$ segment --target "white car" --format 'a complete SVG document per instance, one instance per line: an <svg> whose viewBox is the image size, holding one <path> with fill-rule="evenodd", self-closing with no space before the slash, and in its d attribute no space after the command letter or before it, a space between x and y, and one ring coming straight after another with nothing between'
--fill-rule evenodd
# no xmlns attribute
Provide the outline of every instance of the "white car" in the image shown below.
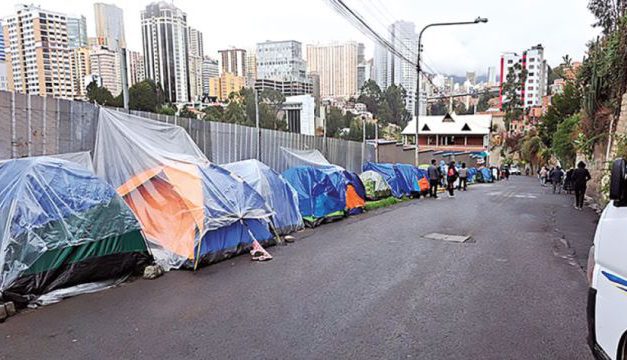
<svg viewBox="0 0 627 360"><path fill-rule="evenodd" d="M627 360L627 210L627 181L625 168L626 164L624 160L616 160L613 166L610 187L610 197L612 201L604 210L597 227L594 240L594 244L590 250L587 270L590 286L588 297L587 313L589 334L588 341L594 355L598 359Z"/></svg>
<svg viewBox="0 0 627 360"><path fill-rule="evenodd" d="M513 165L509 167L510 175L521 175L521 171L520 170L517 166Z"/></svg>

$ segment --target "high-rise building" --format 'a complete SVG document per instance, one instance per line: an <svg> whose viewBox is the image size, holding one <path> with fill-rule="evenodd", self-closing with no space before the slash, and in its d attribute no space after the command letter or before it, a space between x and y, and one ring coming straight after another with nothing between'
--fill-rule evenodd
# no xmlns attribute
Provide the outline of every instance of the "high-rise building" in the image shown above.
<svg viewBox="0 0 627 360"><path fill-rule="evenodd" d="M82 14L78 16L67 16L68 41L69 49L74 49L88 46L87 28L86 19Z"/></svg>
<svg viewBox="0 0 627 360"><path fill-rule="evenodd" d="M496 85L496 68L492 66L488 68L487 76L488 86L490 86Z"/></svg>
<svg viewBox="0 0 627 360"><path fill-rule="evenodd" d="M101 39L98 44L99 45L107 46L110 50L116 50L120 48L126 48L125 33L123 15L123 10L120 8L112 4L98 3L94 3L95 20L96 28L96 38Z"/></svg>
<svg viewBox="0 0 627 360"><path fill-rule="evenodd" d="M383 90L391 85L402 86L406 91L406 108L411 114L415 114L417 72L414 66L403 59L391 53L383 46L376 44L373 62L373 72L372 77ZM418 36L415 31L415 23L404 21L397 21L389 26L388 31L389 35L387 40L406 58L410 59L414 58L418 51ZM425 95L426 84L421 91L421 96ZM425 106L420 106L423 111Z"/></svg>
<svg viewBox="0 0 627 360"><path fill-rule="evenodd" d="M246 50L242 49L234 48L230 48L232 49L219 50L219 59L218 57L220 72L223 73L229 73L233 74L237 76L245 77L247 72L246 65Z"/></svg>
<svg viewBox="0 0 627 360"><path fill-rule="evenodd" d="M506 95L502 93L503 83L507 81L507 76L512 70L518 78L522 70L526 70L526 77L522 85L519 93L523 107L526 108L542 105L542 98L548 93L548 66L544 56L544 50L543 45L539 44L524 51L521 56L513 52L508 52L502 53L500 63L500 103L501 107L507 100Z"/></svg>
<svg viewBox="0 0 627 360"><path fill-rule="evenodd" d="M188 76L189 72L188 65L187 19L186 14L172 4L162 1L149 4L141 13L143 52L144 56L146 77L156 82L163 90L168 102L189 102L190 93Z"/></svg>
<svg viewBox="0 0 627 360"><path fill-rule="evenodd" d="M220 73L218 61L213 59L208 56L204 56L203 60L202 71L203 95L210 94L210 78L218 78L220 75Z"/></svg>
<svg viewBox="0 0 627 360"><path fill-rule="evenodd" d="M188 27L188 61L189 73L190 95L191 100L193 101L201 99L203 95L203 81L202 72L204 52L203 33L191 27Z"/></svg>
<svg viewBox="0 0 627 360"><path fill-rule="evenodd" d="M87 97L86 81L86 77L91 74L90 57L90 49L86 47L80 47L72 50L71 59L71 63L72 79L75 98L84 99Z"/></svg>
<svg viewBox="0 0 627 360"><path fill-rule="evenodd" d="M129 86L132 86L144 80L145 78L144 57L141 52L135 51L127 50L127 65Z"/></svg>
<svg viewBox="0 0 627 360"><path fill-rule="evenodd" d="M306 64L302 55L302 43L292 40L285 41L268 41L257 44L257 79L280 81L289 81L308 82L306 74Z"/></svg>
<svg viewBox="0 0 627 360"><path fill-rule="evenodd" d="M90 62L91 74L99 76L102 82L102 86L109 90L114 97L120 94L122 90L121 67L121 53L117 51L111 50L105 47L101 47L99 48L93 48L90 53Z"/></svg>
<svg viewBox="0 0 627 360"><path fill-rule="evenodd" d="M320 77L320 90L322 98L329 97L342 97L347 98L357 94L358 90L359 43L355 42L347 42L325 45L307 45L307 71L317 73Z"/></svg>
<svg viewBox="0 0 627 360"><path fill-rule="evenodd" d="M253 88L257 77L257 62L256 49L251 50L247 50L246 55L246 88Z"/></svg>
<svg viewBox="0 0 627 360"><path fill-rule="evenodd" d="M240 91L241 89L245 87L245 78L228 72L223 72L220 77L214 78L209 78L209 90L208 95L212 97L216 97L220 100L226 100L231 93Z"/></svg>
<svg viewBox="0 0 627 360"><path fill-rule="evenodd" d="M0 61L0 91L8 91L7 70L7 65L5 61Z"/></svg>
<svg viewBox="0 0 627 360"><path fill-rule="evenodd" d="M68 46L67 15L46 10L34 5L16 5L16 13L3 19L3 26L9 90L24 93L67 98L73 98L73 88L70 63L70 51Z"/></svg>
<svg viewBox="0 0 627 360"><path fill-rule="evenodd" d="M365 83L367 81L371 79L372 75L372 58L371 60L362 62L358 65L357 70L357 92L359 92Z"/></svg>
<svg viewBox="0 0 627 360"><path fill-rule="evenodd" d="M0 62L2 62L6 61L5 50L4 36L3 25L2 21L0 21Z"/></svg>

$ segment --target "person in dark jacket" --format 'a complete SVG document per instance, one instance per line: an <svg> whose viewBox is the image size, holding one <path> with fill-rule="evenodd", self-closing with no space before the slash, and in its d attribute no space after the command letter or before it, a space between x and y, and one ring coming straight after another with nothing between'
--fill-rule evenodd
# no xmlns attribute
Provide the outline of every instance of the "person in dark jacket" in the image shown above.
<svg viewBox="0 0 627 360"><path fill-rule="evenodd" d="M562 184L564 173L561 169L560 166L556 166L554 170L552 170L550 174L550 178L553 188L553 193L556 193L556 189L561 195Z"/></svg>
<svg viewBox="0 0 627 360"><path fill-rule="evenodd" d="M575 193L576 202L575 203L575 208L579 210L583 209L584 200L587 187L587 183L591 178L590 172L586 169L586 165L584 162L580 161L577 166L577 169L574 170L572 176L572 181Z"/></svg>
<svg viewBox="0 0 627 360"><path fill-rule="evenodd" d="M455 197L454 190L455 186L455 182L457 179L459 175L457 170L455 166L455 161L451 161L448 167L447 174L446 173L447 184L447 188L449 192L449 197Z"/></svg>
<svg viewBox="0 0 627 360"><path fill-rule="evenodd" d="M437 167L435 158L431 160L431 164L428 168L427 171L430 184L430 197L436 198L437 200L438 196L437 195L438 187L441 175L440 169Z"/></svg>

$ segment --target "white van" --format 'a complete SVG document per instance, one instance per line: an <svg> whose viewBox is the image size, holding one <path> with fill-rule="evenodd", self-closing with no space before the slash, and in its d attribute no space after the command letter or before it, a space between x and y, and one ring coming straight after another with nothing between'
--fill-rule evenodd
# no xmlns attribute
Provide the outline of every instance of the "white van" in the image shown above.
<svg viewBox="0 0 627 360"><path fill-rule="evenodd" d="M610 185L610 197L612 201L604 210L597 227L594 240L594 244L590 250L587 270L590 287L588 297L587 313L589 334L588 341L593 353L597 359L627 360L627 188L626 163L622 158L613 163Z"/></svg>

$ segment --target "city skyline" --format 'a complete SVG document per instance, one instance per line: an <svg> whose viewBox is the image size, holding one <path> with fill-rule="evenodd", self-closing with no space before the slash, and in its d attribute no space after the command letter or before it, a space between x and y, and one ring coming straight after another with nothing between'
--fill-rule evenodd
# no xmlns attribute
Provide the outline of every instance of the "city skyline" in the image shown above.
<svg viewBox="0 0 627 360"><path fill-rule="evenodd" d="M439 29L428 32L424 37L425 61L435 72L461 76L467 71L477 71L478 75L485 75L489 66L496 66L501 53L527 47L541 42L547 49L547 58L550 66L556 66L563 55L568 54L577 61L583 57L585 46L579 39L591 39L598 31L591 28L592 17L585 8L586 0L576 0L577 4L564 1L542 4L542 13L532 10L542 2L535 0L524 3L502 5L483 0L469 4L459 0L446 1L448 10L446 17L440 14L435 6L423 5L419 11L411 11L419 5L407 0L399 0L384 7L381 1L363 3L354 0L346 2L356 9L380 34L384 34L388 25L397 20L411 21L416 24L417 31L426 23L436 21L463 20L479 15L488 17L490 21L487 25L463 28ZM219 12L228 5L219 3L201 4L186 0L180 0L173 4L188 14L188 24L206 34L205 54L215 58L218 50L231 47L254 48L257 43L269 40L278 41L292 39L299 41L304 45L333 42L357 41L366 44L366 58L373 58L374 44L338 15L322 0L302 3L297 10L287 0L273 0L262 4L251 1L246 11L238 13L239 27L227 26L228 17L211 17L212 21L206 21L201 14ZM123 9L128 49L137 51L142 49L140 12L151 1L129 2L116 1L106 1ZM95 36L94 2L50 0L40 6L48 10L86 16L88 36ZM560 18L560 25L570 29L567 36L535 30L554 26L555 13L566 5L572 13L567 19ZM0 18L13 14L17 2L0 4ZM507 14L533 11L534 17L523 19L513 18ZM226 28L230 29L228 36L212 37L212 33L223 33ZM556 12L546 8L555 7Z"/></svg>

